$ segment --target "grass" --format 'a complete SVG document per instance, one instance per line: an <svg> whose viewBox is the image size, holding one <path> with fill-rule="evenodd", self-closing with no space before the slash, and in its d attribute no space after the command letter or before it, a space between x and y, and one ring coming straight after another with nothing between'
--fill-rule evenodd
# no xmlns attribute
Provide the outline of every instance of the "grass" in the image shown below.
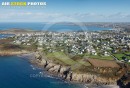
<svg viewBox="0 0 130 88"><path fill-rule="evenodd" d="M55 52L51 53L48 53L47 56L48 58L54 61L63 65L71 66L71 70L73 70L73 71L80 68L88 66L92 66L91 65L89 62L85 61L83 60L85 59L79 58L81 59L76 59L76 60L69 58L70 57L66 55L62 52Z"/></svg>
<svg viewBox="0 0 130 88"><path fill-rule="evenodd" d="M130 55L130 52L129 52L124 53Z"/></svg>
<svg viewBox="0 0 130 88"><path fill-rule="evenodd" d="M82 72L87 71L87 72L91 71L91 67L90 69L91 65L88 61L87 62L85 56L90 58L97 59L109 60L113 60L113 57L109 56L104 56L92 55L86 54L82 55L78 55L71 58L67 55L65 53L58 51L60 52L56 52L48 53L46 54L47 58L53 60L53 61L62 65L69 66L71 67L71 70L78 72Z"/></svg>
<svg viewBox="0 0 130 88"><path fill-rule="evenodd" d="M73 60L66 55L62 52L55 52L51 53L48 53L47 56L48 57L53 59L56 60L60 61L67 65L73 65L77 63L77 62Z"/></svg>
<svg viewBox="0 0 130 88"><path fill-rule="evenodd" d="M92 65L88 62L83 60L81 60L77 61L77 62L85 66L90 66Z"/></svg>
<svg viewBox="0 0 130 88"><path fill-rule="evenodd" d="M25 49L19 45L13 44L1 44L0 47L1 50L14 50L17 51Z"/></svg>
<svg viewBox="0 0 130 88"><path fill-rule="evenodd" d="M86 57L94 59L98 59L109 60L113 60L113 57L111 56L103 56L95 55L85 54Z"/></svg>
<svg viewBox="0 0 130 88"><path fill-rule="evenodd" d="M88 57L92 58L97 59L109 60L113 60L114 59L110 56L100 56L96 55L92 55Z"/></svg>
<svg viewBox="0 0 130 88"><path fill-rule="evenodd" d="M125 55L120 53L118 54L114 54L114 56L120 60L122 60L122 57Z"/></svg>
<svg viewBox="0 0 130 88"><path fill-rule="evenodd" d="M122 58L123 56L130 60L130 56L126 56L125 54L129 54L130 54L130 52L124 52L126 53L124 54L122 53L112 54L120 60L122 60Z"/></svg>

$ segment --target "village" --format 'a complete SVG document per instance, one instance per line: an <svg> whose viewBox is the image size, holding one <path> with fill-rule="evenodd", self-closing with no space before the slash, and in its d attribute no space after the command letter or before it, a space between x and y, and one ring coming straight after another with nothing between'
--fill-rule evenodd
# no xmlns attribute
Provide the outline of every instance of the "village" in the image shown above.
<svg viewBox="0 0 130 88"><path fill-rule="evenodd" d="M54 74L62 74L63 78L64 79L72 81L76 81L80 82L91 83L89 82L100 84L115 84L118 80L120 81L123 76L127 77L127 79L123 79L122 83L127 84L129 79L128 75L130 71L129 65L130 61L130 38L129 33L123 30L115 29L111 30L93 31L73 31L69 32L45 31L22 31L18 30L7 32L8 31L1 32L1 35L5 36L5 34L11 34L11 36L6 38L1 38L0 41L0 55L18 55L28 53L32 53L35 55L35 59L31 60L31 63L36 64L41 67ZM90 78L91 79L86 78L86 79L82 78L83 73L85 77L89 76ZM95 79L92 78L95 77Z"/></svg>
<svg viewBox="0 0 130 88"><path fill-rule="evenodd" d="M122 30L109 30L105 31L94 31L86 32L88 31L74 32L53 32L49 31L45 32L34 32L28 33L30 32L24 33L17 33L15 37L14 36L14 41L11 43L15 44L27 46L31 46L34 44L36 45L37 49L45 52L46 53L58 52L62 52L69 56L82 55L84 55L90 58L105 59L112 60L114 59L118 61L125 62L130 62L130 52L129 54L130 46L130 38L129 33L126 32Z"/></svg>

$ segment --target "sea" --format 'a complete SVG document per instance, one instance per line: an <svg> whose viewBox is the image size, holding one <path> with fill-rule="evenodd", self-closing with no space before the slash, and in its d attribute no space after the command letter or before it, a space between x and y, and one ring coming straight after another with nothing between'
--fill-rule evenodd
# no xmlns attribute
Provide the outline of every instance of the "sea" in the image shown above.
<svg viewBox="0 0 130 88"><path fill-rule="evenodd" d="M62 79L51 76L46 73L43 73L43 70L32 65L28 62L29 61L22 58L23 57L13 56L0 56L0 88L82 88L82 86L81 85L71 84L64 81Z"/></svg>
<svg viewBox="0 0 130 88"><path fill-rule="evenodd" d="M73 23L69 24L65 23L0 23L0 30L6 30L15 28L18 29L23 29L34 30L38 30L45 31L43 30L48 31L58 31L62 32L67 31L80 31L78 30L83 31L96 31L105 30L109 30L112 28L108 28L93 26L87 26L83 23L77 23L79 24Z"/></svg>
<svg viewBox="0 0 130 88"><path fill-rule="evenodd" d="M34 65L29 62L29 58L25 58L24 56L24 58L20 56L0 56L0 88L119 88L119 87L111 85L109 86L98 85L97 87L97 85L89 84L84 85L84 84L75 83L71 83L67 81L65 81L61 78L59 78L55 76L51 76L48 72L43 69L39 68L38 67Z"/></svg>
<svg viewBox="0 0 130 88"><path fill-rule="evenodd" d="M105 87L101 86L103 85L98 86L92 85L85 85L76 83L72 83L62 80L62 78L55 77L48 74L44 69L38 68L39 67L32 65L34 64L29 63L29 58L25 58L18 56L0 56L0 88L118 88L114 86L110 87L103 86ZM37 23L0 23L0 30L6 30L14 28L24 29L39 30L45 30L45 29L53 31L57 30L60 31L65 31L81 30L82 27L78 26L80 25L76 25L58 24L53 24ZM89 30L107 30L110 28L104 28L92 27L88 27ZM8 37L13 35L6 35L0 34L0 38L3 38Z"/></svg>
<svg viewBox="0 0 130 88"><path fill-rule="evenodd" d="M0 39L5 38L16 36L13 34L0 34Z"/></svg>

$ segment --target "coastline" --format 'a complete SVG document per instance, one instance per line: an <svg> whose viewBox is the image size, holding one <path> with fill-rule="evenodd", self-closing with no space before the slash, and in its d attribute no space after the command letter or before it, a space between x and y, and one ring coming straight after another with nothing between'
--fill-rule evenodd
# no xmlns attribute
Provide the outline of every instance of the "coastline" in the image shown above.
<svg viewBox="0 0 130 88"><path fill-rule="evenodd" d="M8 56L17 55L21 57L28 57L31 63L32 64L33 64L47 71L49 75L53 76L58 77L68 82L73 83L79 83L84 85L88 85L90 84L98 86L102 85L103 86L113 86L110 88L119 88L117 84L116 85L116 80L110 80L103 78L97 76L92 74L86 73L85 74L73 72L71 70L67 70L71 67L67 66L65 66L54 63L52 61L44 59L44 57L40 57L43 59L41 60L39 60L39 58L36 52L31 53L26 51L0 51L0 56Z"/></svg>
<svg viewBox="0 0 130 88"><path fill-rule="evenodd" d="M17 55L28 54L29 52L24 50L20 51L8 50L2 50L4 51L0 51L0 56L8 56Z"/></svg>
<svg viewBox="0 0 130 88"><path fill-rule="evenodd" d="M69 66L65 66L54 63L52 61L44 59L44 57L40 57L43 59L41 60L40 61L38 56L37 58L38 55L36 55L38 53L35 53L35 58L36 59L32 59L30 62L35 65L47 71L50 75L58 77L68 82L73 83L79 83L84 85L88 85L90 84L98 86L102 85L103 86L107 86L107 87L111 86L111 88L119 88L119 87L116 82L116 80L119 80L117 79L108 79L104 77L97 76L93 74L87 73L78 73L71 71L70 67Z"/></svg>

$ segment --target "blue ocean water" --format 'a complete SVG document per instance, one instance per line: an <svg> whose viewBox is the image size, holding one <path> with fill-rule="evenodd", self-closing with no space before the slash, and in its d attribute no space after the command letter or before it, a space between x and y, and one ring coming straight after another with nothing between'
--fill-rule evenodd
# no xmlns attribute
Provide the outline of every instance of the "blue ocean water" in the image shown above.
<svg viewBox="0 0 130 88"><path fill-rule="evenodd" d="M32 67L32 65L30 65L30 64L27 60L20 57L14 56L0 56L0 88L81 88L84 86L73 84L67 83L60 79L57 79L49 76L45 73L43 73L43 76L30 76L33 75L40 74L38 73L42 70L37 68Z"/></svg>
<svg viewBox="0 0 130 88"><path fill-rule="evenodd" d="M43 30L58 31L72 31L83 30L87 30L92 31L90 30L94 31L97 30L95 31L100 30L108 30L111 28L105 28L93 26L86 26L75 24L76 25L68 24L62 24L48 23L0 23L0 30L3 30L15 28L27 29L36 30Z"/></svg>
<svg viewBox="0 0 130 88"><path fill-rule="evenodd" d="M0 40L1 38L5 38L9 37L14 36L14 34L0 34Z"/></svg>

